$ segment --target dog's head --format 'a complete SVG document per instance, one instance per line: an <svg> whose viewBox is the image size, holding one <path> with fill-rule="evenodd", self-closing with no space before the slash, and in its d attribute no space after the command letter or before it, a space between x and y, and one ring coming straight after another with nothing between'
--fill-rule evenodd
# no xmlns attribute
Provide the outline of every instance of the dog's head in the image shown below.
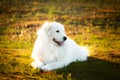
<svg viewBox="0 0 120 80"><path fill-rule="evenodd" d="M63 25L57 22L47 22L43 24L42 28L44 32L48 38L48 40L52 40L56 45L60 46L64 45L64 43L67 39L65 32L64 27Z"/></svg>

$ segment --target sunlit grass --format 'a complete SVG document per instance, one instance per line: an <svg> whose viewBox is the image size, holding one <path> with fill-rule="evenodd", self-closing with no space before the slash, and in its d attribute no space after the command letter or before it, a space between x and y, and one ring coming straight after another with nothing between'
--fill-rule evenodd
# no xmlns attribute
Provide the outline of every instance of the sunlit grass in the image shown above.
<svg viewBox="0 0 120 80"><path fill-rule="evenodd" d="M111 31L111 29L106 31L107 30L102 31L99 29L97 29L97 31L93 32L94 27L91 28L91 29L79 27L77 30L78 33L75 33L75 30L70 31L70 28L68 27L64 27L66 28L66 32L70 38L71 38L76 41L77 44L81 46L86 46L90 53L90 57L92 57L96 59L90 59L86 62L74 63L67 67L62 69L58 69L57 71L46 72L42 72L40 69L34 70L30 64L31 64L32 60L30 57L32 52L33 45L36 37L36 32L34 29L30 28L23 28L19 30L15 30L17 29L13 27L9 27L3 32L0 33L5 33L0 35L0 62L0 75L7 75L7 77L6 78L4 77L2 78L8 79L12 79L14 77L20 79L43 79L47 80L48 79L58 80L75 79L73 78L78 79L74 74L79 75L79 71L80 73L82 68L84 72L88 65L91 65L91 60L99 62L101 62L102 66L98 63L92 64L95 66L100 66L98 65L105 67L107 63L103 61L95 60L97 59L95 58L107 61L116 63L120 63L120 57L119 59L120 53L119 51L120 47L118 44L120 43L119 36L120 35L116 34L114 33L118 33L118 31ZM74 72L75 68L80 66L81 66L80 72L79 70L78 72ZM83 72L83 76L81 73L81 78L85 78L84 77L87 73L86 71L85 74ZM21 33L22 30L27 31L27 33L25 32ZM110 63L111 65L114 63ZM95 69L95 71L99 71L97 70ZM9 34L6 33L9 32ZM63 71L64 69L65 71L65 72ZM73 74L72 72L73 69ZM73 27L72 25L71 27ZM30 37L29 35L30 33ZM83 64L84 66L82 66ZM85 69L84 68L85 66ZM107 77L107 74L106 75Z"/></svg>

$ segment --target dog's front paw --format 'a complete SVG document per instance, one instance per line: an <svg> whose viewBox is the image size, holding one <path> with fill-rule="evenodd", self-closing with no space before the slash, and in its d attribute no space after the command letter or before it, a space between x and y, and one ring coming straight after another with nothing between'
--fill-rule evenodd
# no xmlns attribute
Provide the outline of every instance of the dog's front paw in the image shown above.
<svg viewBox="0 0 120 80"><path fill-rule="evenodd" d="M44 63L40 62L32 62L31 64L34 68L34 69L38 68L42 68L43 65L44 67Z"/></svg>
<svg viewBox="0 0 120 80"><path fill-rule="evenodd" d="M54 69L54 67L50 64L48 64L44 66L43 65L41 69L45 71L49 71Z"/></svg>

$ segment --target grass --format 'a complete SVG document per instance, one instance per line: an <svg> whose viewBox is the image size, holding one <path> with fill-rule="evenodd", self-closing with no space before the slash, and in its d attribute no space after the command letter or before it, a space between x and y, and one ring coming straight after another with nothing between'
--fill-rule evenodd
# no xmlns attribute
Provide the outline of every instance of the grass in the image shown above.
<svg viewBox="0 0 120 80"><path fill-rule="evenodd" d="M94 80L92 79L101 80L113 80L113 79L117 80L120 78L119 74L120 70L120 55L119 50L120 46L118 45L120 42L119 37L117 37L120 35L115 33L119 33L119 29L115 31L113 29L112 32L110 30L100 31L100 29L96 29L96 32L92 31L96 28L95 27L91 28L88 31L88 28L82 28L80 26L78 32L82 32L80 33L74 34L74 31L69 34L70 28L67 28L67 34L73 39L80 45L86 45L90 51L91 55L89 59L87 61L83 62L75 62L66 67L56 70L48 72L44 72L39 69L35 70L31 67L30 62L31 64L32 60L30 57L35 38L36 38L35 33L37 31L33 31L33 34L30 30L30 28L24 28L20 30L28 30L28 32L26 33L31 33L30 39L29 40L29 36L23 36L27 34L25 33L19 34L12 34L11 37L9 34L13 33L15 33L17 32L16 28L10 27L9 27L6 29L7 30L2 32L5 33L5 34L1 35L0 34L1 39L0 44L0 67L0 77L3 79L35 79L42 80L40 79L47 80L67 80L65 79L72 80L80 80L78 79L87 80ZM8 34L6 34L8 31L10 33ZM14 38L10 38L14 36L16 37ZM33 29L31 30L34 30L34 26ZM80 30L83 29L82 31Z"/></svg>
<svg viewBox="0 0 120 80"><path fill-rule="evenodd" d="M120 7L119 5L120 1L118 0L114 1L104 0L106 1L100 0L96 1L92 0L87 1L85 0L75 0L73 3L71 0L61 1L57 0L56 2L51 1L53 0L48 0L48 4L47 2L41 0L39 1L28 0L30 1L16 1L2 0L4 1L0 1L0 19L1 17L0 24L0 79L5 80L21 79L26 80L119 80L120 78L120 74L119 76L120 70L120 36L119 19L118 19L120 11L119 9ZM46 72L39 69L34 70L30 64L33 61L30 57L35 39L36 38L36 34L35 34L37 30L42 24L42 23L47 20L52 21L58 21L64 24L65 26L66 32L68 36L74 40L80 45L85 46L89 49L90 53L90 56L87 61L83 62L75 62L66 67L52 71Z"/></svg>

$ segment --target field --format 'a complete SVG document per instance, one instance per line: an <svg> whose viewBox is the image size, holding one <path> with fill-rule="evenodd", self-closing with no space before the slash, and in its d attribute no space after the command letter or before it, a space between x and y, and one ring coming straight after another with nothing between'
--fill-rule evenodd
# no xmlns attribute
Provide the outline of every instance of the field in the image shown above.
<svg viewBox="0 0 120 80"><path fill-rule="evenodd" d="M65 0L54 0L56 1L50 0L45 0L47 1L41 0L1 0L0 3L0 79L3 80L21 80L19 79L26 80L119 80L120 78L120 5L120 1L118 0ZM52 71L48 71L48 72L38 69L34 70L30 64L33 60L30 57L36 36L36 32L45 21L57 21L65 25L66 32L69 37L76 41L76 43L80 45L85 46L89 49L90 55L90 56L87 61L81 62L75 62L66 67Z"/></svg>

